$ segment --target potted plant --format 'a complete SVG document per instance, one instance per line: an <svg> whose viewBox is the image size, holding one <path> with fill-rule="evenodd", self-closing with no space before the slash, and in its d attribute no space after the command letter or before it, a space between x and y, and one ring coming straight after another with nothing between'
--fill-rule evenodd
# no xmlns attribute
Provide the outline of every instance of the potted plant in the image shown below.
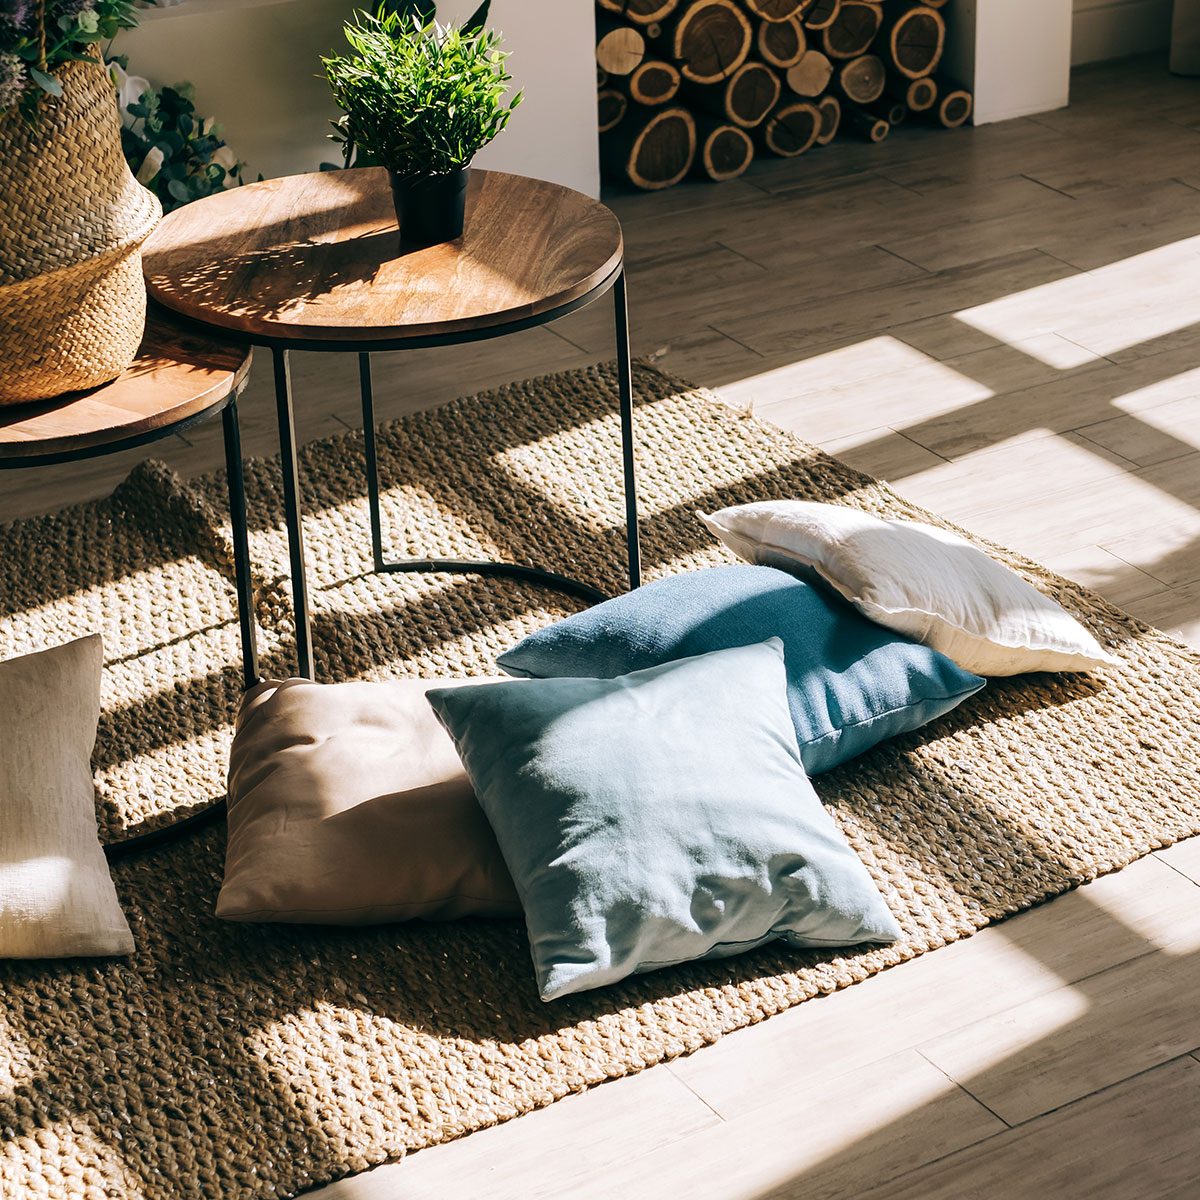
<svg viewBox="0 0 1200 1200"><path fill-rule="evenodd" d="M123 156L115 88L99 49L120 30L136 24L134 0L9 0L0 16L0 363L0 404L37 400L101 384L121 373L133 361L143 333L146 303L139 251L162 214L157 198L135 181Z"/></svg>
<svg viewBox="0 0 1200 1200"><path fill-rule="evenodd" d="M332 137L342 144L346 164L383 166L388 172L403 243L419 247L456 239L463 232L468 169L473 156L503 130L522 96L520 92L504 103L511 80L505 66L507 55L500 50L500 35L482 26L486 6L461 26L440 24L425 7L409 16L384 3L374 14L358 13L344 31L353 53L321 60L335 100L343 112Z"/></svg>

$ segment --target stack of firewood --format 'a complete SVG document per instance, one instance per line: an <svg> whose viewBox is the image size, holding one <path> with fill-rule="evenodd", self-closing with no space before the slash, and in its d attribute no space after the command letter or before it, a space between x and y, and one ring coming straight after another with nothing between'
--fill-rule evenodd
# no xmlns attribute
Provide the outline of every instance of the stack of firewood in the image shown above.
<svg viewBox="0 0 1200 1200"><path fill-rule="evenodd" d="M894 125L913 115L951 128L965 123L972 110L972 95L937 73L947 38L940 0L598 0L597 58L602 159L607 173L645 189L669 188L691 174L715 180L733 179L744 172L758 152L792 158L833 140L842 129L878 143Z"/></svg>

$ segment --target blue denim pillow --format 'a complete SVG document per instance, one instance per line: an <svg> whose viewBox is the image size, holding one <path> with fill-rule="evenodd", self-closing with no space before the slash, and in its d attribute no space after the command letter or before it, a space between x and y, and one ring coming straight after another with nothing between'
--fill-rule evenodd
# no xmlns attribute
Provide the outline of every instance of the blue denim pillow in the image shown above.
<svg viewBox="0 0 1200 1200"><path fill-rule="evenodd" d="M535 632L498 658L498 665L508 674L530 677L613 677L681 658L780 637L785 645L789 702L804 765L810 776L832 769L889 738L920 727L946 713L983 686L985 681L937 652L866 619L845 601L782 571L762 566L736 565L669 576Z"/></svg>
<svg viewBox="0 0 1200 1200"><path fill-rule="evenodd" d="M902 933L869 875L824 809L803 770L788 708L782 643L772 641L678 661L610 680L566 678L429 690L427 698L453 738L523 901L540 994L545 1001L679 962L737 954L777 937L804 948L894 941Z"/></svg>

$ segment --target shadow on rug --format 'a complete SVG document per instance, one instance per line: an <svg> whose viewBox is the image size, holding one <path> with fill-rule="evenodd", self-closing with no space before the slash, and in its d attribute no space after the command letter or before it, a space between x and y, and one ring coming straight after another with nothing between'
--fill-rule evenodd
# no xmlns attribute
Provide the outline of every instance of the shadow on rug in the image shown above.
<svg viewBox="0 0 1200 1200"><path fill-rule="evenodd" d="M1100 682L1060 675L999 680L944 719L818 780L818 789L906 931L901 944L843 956L768 946L746 956L663 971L546 1006L537 999L521 924L485 921L340 929L224 924L211 916L222 870L223 826L117 864L114 875L139 948L129 962L0 963L0 1189L6 1196L283 1197L548 1104L571 1092L691 1051L729 1032L952 941L1200 830L1200 703L1195 654L1033 563L988 547L1085 621L1124 664ZM185 482L148 464L106 501L0 528L0 659L100 630L108 661L96 772L102 835L109 843L179 818L220 797L240 664L222 479ZM600 368L522 383L415 416L380 431L388 536L395 552L499 556L555 567L616 592L624 580L619 438L612 371ZM572 610L571 602L515 583L461 576L372 576L359 435L313 443L302 455L319 676L324 679L495 673L494 657L530 630ZM833 500L887 515L938 521L881 485L782 432L735 414L711 398L643 367L637 377L643 548L649 576L728 561L693 514L772 496ZM288 674L292 643L280 494L274 463L254 462L247 475L265 672Z"/></svg>

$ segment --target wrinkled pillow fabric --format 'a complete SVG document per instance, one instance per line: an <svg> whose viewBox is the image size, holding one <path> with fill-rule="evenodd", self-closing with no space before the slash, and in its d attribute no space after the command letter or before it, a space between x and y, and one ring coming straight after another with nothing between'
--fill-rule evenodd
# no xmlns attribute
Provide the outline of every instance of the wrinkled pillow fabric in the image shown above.
<svg viewBox="0 0 1200 1200"><path fill-rule="evenodd" d="M824 590L768 567L738 565L707 569L666 577L536 632L498 658L498 665L509 674L533 677L578 676L612 677L684 657L779 638L784 642L791 711L805 769L812 776L848 761L888 738L920 727L955 707L985 684L935 651L882 628Z"/></svg>
<svg viewBox="0 0 1200 1200"><path fill-rule="evenodd" d="M230 757L228 834L224 882L215 907L218 916L232 920L356 925L406 920L519 915L519 902L498 848L453 745L424 698L429 687L466 686L480 681L416 680L328 684L294 679L260 684L244 696Z"/></svg>
<svg viewBox="0 0 1200 1200"><path fill-rule="evenodd" d="M1091 671L1117 662L1072 615L1010 570L954 533L918 522L886 520L846 506L784 500L736 506L700 518L711 531L743 560L788 569L811 569L871 620L934 648L966 670L984 676L1006 676L1035 671Z"/></svg>
<svg viewBox="0 0 1200 1200"><path fill-rule="evenodd" d="M777 937L806 948L895 941L901 932L874 883L822 806L803 770L789 712L782 642L775 640L673 662L613 679L560 679L498 683L468 689L430 690L429 701L454 738L521 895L541 997L549 1000L679 962L737 954Z"/></svg>
<svg viewBox="0 0 1200 1200"><path fill-rule="evenodd" d="M0 907L0 958L44 958L129 955L135 950L131 931L122 911L97 832L91 756L98 729L103 658L101 637L94 635L55 648L0 663Z"/></svg>

